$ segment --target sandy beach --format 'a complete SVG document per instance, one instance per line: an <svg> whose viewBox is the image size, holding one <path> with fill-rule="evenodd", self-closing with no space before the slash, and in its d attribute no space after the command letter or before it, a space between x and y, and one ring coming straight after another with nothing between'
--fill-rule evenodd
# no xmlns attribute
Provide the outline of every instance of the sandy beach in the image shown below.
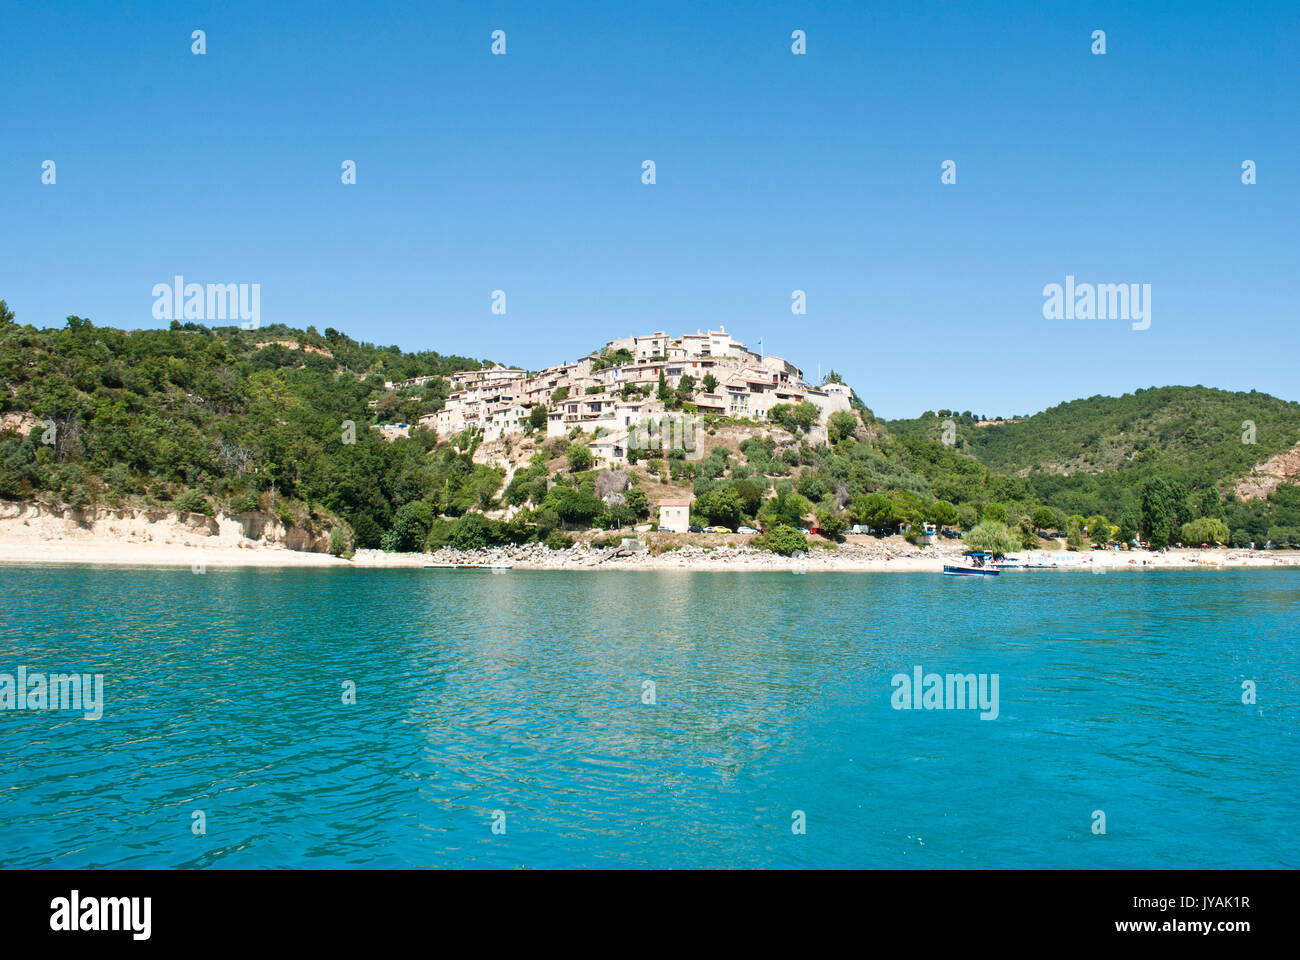
<svg viewBox="0 0 1300 960"><path fill-rule="evenodd" d="M515 569L779 571L804 572L941 572L945 563L959 562L962 546L950 543L919 548L898 539L840 544L833 549L813 548L803 556L783 557L745 545L664 543L651 536L646 552L623 554L613 548L593 548L584 543L556 552L534 544L469 552L442 550L435 553L387 553L377 550L360 550L350 560L256 541L231 542L220 538L181 537L167 540L115 540L101 536L77 536L53 539L17 536L10 530L0 530L0 564L36 565L59 564L209 568L276 567L393 568L403 567L499 565ZM1300 551L1255 551L1222 548L1162 551L1022 552L1007 559L1041 565L1034 570L1093 573L1157 570L1300 567Z"/></svg>

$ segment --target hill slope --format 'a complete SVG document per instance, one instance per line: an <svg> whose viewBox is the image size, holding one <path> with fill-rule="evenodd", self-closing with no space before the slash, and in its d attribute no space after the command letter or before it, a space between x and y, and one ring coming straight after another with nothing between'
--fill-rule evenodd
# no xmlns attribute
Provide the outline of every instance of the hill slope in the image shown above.
<svg viewBox="0 0 1300 960"><path fill-rule="evenodd" d="M1097 396L1061 404L1018 422L978 427L970 416L953 415L957 450L973 456L990 469L1031 479L1037 489L1082 489L1090 487L1089 476L1098 483L1131 485L1155 474L1179 481L1192 490L1214 485L1225 493L1259 464L1300 442L1300 405L1257 392L1235 393L1202 387L1171 386L1141 390L1117 398ZM892 421L887 425L894 435L940 440L948 410L910 420Z"/></svg>
<svg viewBox="0 0 1300 960"><path fill-rule="evenodd" d="M442 406L451 371L481 367L479 360L360 343L337 331L272 327L254 331L175 324L171 330L121 331L73 317L58 331L17 325L0 300L0 499L82 507L161 509L190 514L272 514L283 526L316 538L342 530L347 545L414 550L444 542L563 541L567 530L616 527L647 519L664 495L694 494L692 512L702 523L817 526L833 536L853 523L886 530L924 520L969 528L982 521L1008 522L1022 543L1035 545L1034 527L1064 527L1068 513L1089 517L1088 529L1125 542L1153 511L1164 515L1170 537L1194 518L1226 520L1235 541L1300 540L1300 487L1271 478L1272 494L1248 503L1222 496L1255 464L1284 451L1300 436L1300 407L1263 395L1177 387L1071 402L1019 423L978 428L970 417L955 417L957 446L944 446L940 416L882 424L861 404L817 427L705 418L700 459L685 459L685 451L656 451L618 475L593 470L585 443L531 433L485 444L480 434L443 437L418 429L389 443L369 426L395 420L409 422ZM419 388L389 390L384 382L432 376ZM1255 420L1256 444L1240 443L1241 420Z"/></svg>

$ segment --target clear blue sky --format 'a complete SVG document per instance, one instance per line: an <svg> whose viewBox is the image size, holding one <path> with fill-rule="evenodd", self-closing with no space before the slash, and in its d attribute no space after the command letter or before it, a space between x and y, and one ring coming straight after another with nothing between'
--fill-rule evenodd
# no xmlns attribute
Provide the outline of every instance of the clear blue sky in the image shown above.
<svg viewBox="0 0 1300 960"><path fill-rule="evenodd" d="M0 293L24 322L57 327L69 313L128 328L153 326L151 287L180 273L193 282L260 282L262 322L336 327L362 340L486 357L534 368L575 357L617 335L719 326L805 367L838 368L877 414L894 418L950 406L990 414L1029 413L1068 399L1175 382L1264 391L1300 400L1300 5L1177 3L800 3L137 4L4 3L0 70ZM1082 281L1151 283L1152 328L1137 333L1123 320L1044 321L1042 287L1069 274ZM491 30L507 31L507 55L489 54ZM808 315L790 314L791 290L807 291ZM789 52L793 29L807 31L808 55ZM505 289L508 315L491 316L490 294ZM957 161L957 185L940 185L941 162ZM340 184L340 163L357 161L358 184ZM1092 30L1107 31L1107 55L1090 54ZM191 30L206 30L207 55L191 54ZM1258 184L1241 185L1241 162L1256 161ZM57 162L57 184L41 185L41 161ZM640 183L644 159L657 162L657 184Z"/></svg>

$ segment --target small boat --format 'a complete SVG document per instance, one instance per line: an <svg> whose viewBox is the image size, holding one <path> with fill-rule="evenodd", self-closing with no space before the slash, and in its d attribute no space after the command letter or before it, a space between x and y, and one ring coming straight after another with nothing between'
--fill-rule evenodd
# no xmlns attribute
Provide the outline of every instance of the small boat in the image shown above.
<svg viewBox="0 0 1300 960"><path fill-rule="evenodd" d="M943 575L999 576L1000 571L994 564L994 554L981 551L967 551L962 555L967 558L967 564L953 565L945 564L943 568Z"/></svg>

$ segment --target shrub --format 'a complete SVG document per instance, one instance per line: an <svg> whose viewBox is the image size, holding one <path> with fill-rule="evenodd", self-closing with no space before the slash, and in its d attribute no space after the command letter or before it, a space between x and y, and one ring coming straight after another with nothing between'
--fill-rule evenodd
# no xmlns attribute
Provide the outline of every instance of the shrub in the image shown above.
<svg viewBox="0 0 1300 960"><path fill-rule="evenodd" d="M568 448L565 454L570 471L576 473L588 470L592 467L594 460L592 453L584 443L574 442Z"/></svg>
<svg viewBox="0 0 1300 960"><path fill-rule="evenodd" d="M331 555L340 556L351 551L351 538L345 525L340 524L332 529L329 536L328 550Z"/></svg>
<svg viewBox="0 0 1300 960"><path fill-rule="evenodd" d="M373 549L380 547L384 532L377 522L368 514L363 513L355 516L352 521L352 527L354 535L354 543L358 548Z"/></svg>
<svg viewBox="0 0 1300 960"><path fill-rule="evenodd" d="M457 520L451 527L448 538L448 545L458 550L468 551L484 548L503 539L500 524L476 513L468 513Z"/></svg>
<svg viewBox="0 0 1300 960"><path fill-rule="evenodd" d="M1082 533L1082 524L1076 519L1072 517L1068 522L1067 539L1067 550L1084 550L1085 544Z"/></svg>
<svg viewBox="0 0 1300 960"><path fill-rule="evenodd" d="M787 556L797 551L808 549L808 543L804 534L795 528L781 524L777 526L764 536L755 538L750 542L761 549L766 549L781 555Z"/></svg>
<svg viewBox="0 0 1300 960"><path fill-rule="evenodd" d="M237 497L232 501L231 508L234 513L242 513L255 512L259 510L259 502L257 497L253 492L248 492Z"/></svg>
<svg viewBox="0 0 1300 960"><path fill-rule="evenodd" d="M206 498L198 490L186 490L177 497L173 503L173 507L179 512L194 513L211 516L214 510Z"/></svg>
<svg viewBox="0 0 1300 960"><path fill-rule="evenodd" d="M969 549L1006 554L1020 549L1020 536L1005 525L996 521L986 520L967 533L964 539Z"/></svg>
<svg viewBox="0 0 1300 960"><path fill-rule="evenodd" d="M402 505L395 514L392 529L392 550L404 552L418 552L422 550L434 517L433 507L425 501L414 501Z"/></svg>
<svg viewBox="0 0 1300 960"><path fill-rule="evenodd" d="M1214 518L1201 518L1182 525L1180 531L1182 540L1185 544L1194 545L1202 543L1217 544L1224 544L1228 542L1229 534L1226 524L1221 520Z"/></svg>

